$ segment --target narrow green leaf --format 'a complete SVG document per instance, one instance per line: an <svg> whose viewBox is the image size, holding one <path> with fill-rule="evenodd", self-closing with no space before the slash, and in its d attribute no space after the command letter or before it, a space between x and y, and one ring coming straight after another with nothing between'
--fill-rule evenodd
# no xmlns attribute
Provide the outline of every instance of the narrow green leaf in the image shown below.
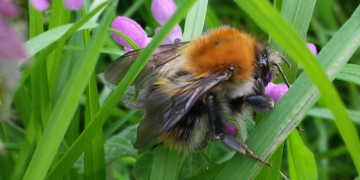
<svg viewBox="0 0 360 180"><path fill-rule="evenodd" d="M228 162L227 160L226 162L224 162L213 167L208 169L209 170L203 171L203 172L191 177L185 180L197 180L202 179L206 180L215 179L218 175L221 172Z"/></svg>
<svg viewBox="0 0 360 180"><path fill-rule="evenodd" d="M138 45L128 37L126 35L119 31L115 29L109 28L109 30L115 33L121 37L134 49L140 49Z"/></svg>
<svg viewBox="0 0 360 180"><path fill-rule="evenodd" d="M138 151L133 148L133 144L135 143L137 130L137 126L133 125L126 128L118 134L113 136L106 141L104 145L105 157L105 159L106 165L110 165L112 163L117 159L122 158L120 157L131 156L135 157L137 156L137 152ZM74 166L82 170L85 168L83 167L84 161L84 156L81 156L77 161Z"/></svg>
<svg viewBox="0 0 360 180"><path fill-rule="evenodd" d="M84 164L84 177L87 179L91 179L95 180L100 179L106 179L106 172L104 148L103 132L99 131L95 136L90 145L87 149L84 154L85 159ZM85 118L85 126L91 123L94 119L96 114L99 110L100 106L96 75L94 70L86 90ZM84 39L84 43L86 47L90 40L90 32L87 28L83 31ZM81 12L84 17L86 14L84 7Z"/></svg>
<svg viewBox="0 0 360 180"><path fill-rule="evenodd" d="M50 96L52 96L52 94L57 76L58 74L59 67L62 56L63 49L65 42L61 42L63 43L51 53L49 55L46 62L47 68L48 81L49 91ZM49 25L49 30L69 23L70 19L71 11L67 10L64 5L64 0L54 0L52 3L51 9L51 13Z"/></svg>
<svg viewBox="0 0 360 180"><path fill-rule="evenodd" d="M352 64L348 64L342 68L340 73L339 74L336 78L337 79L345 81L354 83L360 86L360 66L358 65Z"/></svg>
<svg viewBox="0 0 360 180"><path fill-rule="evenodd" d="M268 161L268 162L272 163L272 167L270 168L262 168L258 175L256 176L255 180L272 179L276 180L280 179L280 172L282 161L283 151L284 147L284 143L282 143L278 148L271 156Z"/></svg>
<svg viewBox="0 0 360 180"><path fill-rule="evenodd" d="M136 113L139 111L136 109L132 109L129 111L123 116L104 131L104 138L106 139L108 138L117 130L130 118Z"/></svg>
<svg viewBox="0 0 360 180"><path fill-rule="evenodd" d="M257 126L247 140L246 143L253 152L261 158L266 160L285 139L290 132L300 121L305 115L312 105L313 106L320 96L315 87L304 72L295 82L286 94L282 98L263 121ZM340 30L335 34L331 40L322 50L317 57L327 74L332 81L340 70L346 63L360 44L360 23L358 20L360 17L360 8L358 8ZM309 60L317 62L310 54L301 40L296 34L291 34L295 36L288 37L287 33L292 31L279 15L274 15L276 14L266 2L261 1L237 1L243 8L246 12L251 13L255 16L255 12L262 18L270 18L265 20L261 21L262 25L271 28L271 33L276 28L277 33L283 37L277 37L278 39L285 38L288 43L298 43L296 44L281 46L285 49L291 49L286 51L292 54L296 51L307 56L301 60ZM218 178L223 179L242 178L246 179L253 178L261 168L259 163L248 157L240 155L235 155L226 166L220 174ZM359 163L358 157L360 154L355 152L360 148L357 132L352 124L348 119L346 114L342 118L335 121L349 150L353 159L355 164ZM334 95L327 99L332 99L339 96ZM322 91L334 88L326 88L322 87ZM317 67L313 73L319 73ZM321 81L321 85L324 86L324 81ZM300 62L299 58L293 58ZM272 14L261 14L267 12ZM309 64L314 64L314 62L309 62ZM335 108L343 109L338 106ZM333 105L339 104L335 102ZM272 35L273 39L276 36Z"/></svg>
<svg viewBox="0 0 360 180"><path fill-rule="evenodd" d="M138 58L134 63L127 73L108 99L100 109L95 118L87 127L59 162L57 166L51 171L47 177L47 179L51 179L63 177L65 172L69 170L90 142L97 132L102 126L111 113L113 109L116 105L121 97L132 82L140 72L141 70L146 64L152 53L161 43L165 38L166 34L168 34L172 29L183 17L186 13L188 9L190 9L195 0L190 0L185 2L184 2L167 22L149 44L140 54Z"/></svg>
<svg viewBox="0 0 360 180"><path fill-rule="evenodd" d="M152 167L154 157L154 153L152 152L151 152L143 154L141 157L140 156L137 160L134 166L134 171L133 169L135 179L139 180L142 179L150 179Z"/></svg>
<svg viewBox="0 0 360 180"><path fill-rule="evenodd" d="M147 0L136 0L132 5L131 7L127 9L127 11L122 15L126 17L131 17L135 12L139 10L140 6L144 4L143 3Z"/></svg>
<svg viewBox="0 0 360 180"><path fill-rule="evenodd" d="M76 24L66 24L68 25L63 25L52 29L45 32L27 41L25 44L26 49L28 50L29 56L32 56L39 52L51 44L61 39L65 33L69 31L71 27L72 27ZM85 29L90 29L95 28L99 25L97 23L87 22L86 21L83 25L79 26L81 27L75 30L78 31Z"/></svg>
<svg viewBox="0 0 360 180"><path fill-rule="evenodd" d="M29 93L28 93L26 88L25 85L21 85L17 90L15 93L14 98L13 100L20 117L20 119L26 130L30 119L32 110L31 106L29 106L31 103L31 101Z"/></svg>
<svg viewBox="0 0 360 180"><path fill-rule="evenodd" d="M308 30L312 17L313 12L315 7L316 0L294 0L292 1L283 1L281 10L281 14L288 23L293 27L303 40L306 40ZM297 75L298 67L298 63L292 60L288 54L275 42L271 42L272 46L277 50L285 56L283 57L290 62L291 66L289 69L286 64L282 64L283 70L289 82L292 83L295 81ZM285 81L281 78L274 79L274 82L279 82L283 83Z"/></svg>
<svg viewBox="0 0 360 180"><path fill-rule="evenodd" d="M192 176L196 175L200 173L204 170L208 169L214 166L214 163L210 161L209 160L204 153L199 151L200 152L194 152L188 155L184 162L185 163L182 163L178 178L176 179L183 179L188 178Z"/></svg>
<svg viewBox="0 0 360 180"><path fill-rule="evenodd" d="M82 58L77 64L76 68L71 75L70 80L60 97L63 101L58 101L55 106L49 122L45 128L44 133L39 142L24 178L25 179L44 179L52 161L57 151L58 145L60 144L72 117L75 112L79 100L90 78L96 64L99 54L99 49L104 45L105 39L101 37L105 34L111 21L110 17L112 16L114 6L110 6L104 16L99 28L95 32L93 38L84 52Z"/></svg>
<svg viewBox="0 0 360 180"><path fill-rule="evenodd" d="M211 6L208 6L208 9L207 9L205 22L207 26L211 29L212 28L214 28L222 26L222 24L220 20L217 16L213 9L212 10Z"/></svg>
<svg viewBox="0 0 360 180"><path fill-rule="evenodd" d="M334 117L329 109L323 108L312 108L307 114L307 115L319 118L328 119L334 120ZM360 112L355 110L347 110L350 117L352 121L358 125L360 125Z"/></svg>
<svg viewBox="0 0 360 180"><path fill-rule="evenodd" d="M314 180L318 179L317 168L315 160L313 154L306 147L302 141L302 140L297 129L293 130L289 137L287 141L287 146L289 163L290 179L295 180Z"/></svg>
<svg viewBox="0 0 360 180"><path fill-rule="evenodd" d="M208 0L198 0L189 11L186 17L184 33L182 39L182 41L188 41L192 39L197 37L202 34L202 32L205 20L207 8Z"/></svg>
<svg viewBox="0 0 360 180"><path fill-rule="evenodd" d="M44 80L41 77L44 73L41 73L41 70L45 70L39 66L36 70L32 69L29 71L32 75L31 82L31 89L30 87L32 102L31 100L31 104L26 104L29 106L31 105L31 113L29 117L30 119L26 130L25 137L22 143L21 148L12 173L11 179L21 179L25 173L28 163L29 163L36 145L36 138L40 137L42 133L41 110L41 90L45 90L43 89L47 87L42 86L40 81ZM29 34L30 38L33 38L39 34L43 33L43 26L42 21L43 23L42 13L36 10L31 6L29 1L29 26L30 24ZM47 77L46 72L44 77Z"/></svg>
<svg viewBox="0 0 360 180"><path fill-rule="evenodd" d="M163 146L159 146L154 150L155 152L150 179L151 180L173 180L177 178L177 174L178 174L177 170L179 169L179 152L170 150L168 147Z"/></svg>

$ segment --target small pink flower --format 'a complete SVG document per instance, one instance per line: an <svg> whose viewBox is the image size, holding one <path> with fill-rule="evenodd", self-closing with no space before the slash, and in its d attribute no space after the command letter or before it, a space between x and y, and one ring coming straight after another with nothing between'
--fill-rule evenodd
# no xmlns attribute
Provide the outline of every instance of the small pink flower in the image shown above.
<svg viewBox="0 0 360 180"><path fill-rule="evenodd" d="M65 0L64 3L65 7L70 10L78 10L82 8L83 4L83 0ZM35 9L40 11L44 11L48 8L49 4L49 1L51 2L51 0L34 0L30 0L31 3Z"/></svg>
<svg viewBox="0 0 360 180"><path fill-rule="evenodd" d="M117 30L121 32L127 36L137 44L139 48L143 48L147 46L147 44L153 39L147 37L145 32L140 25L131 19L124 17L119 16L114 20L112 24L112 28ZM158 23L161 25L165 24L167 20L171 17L176 10L176 4L171 0L153 0L151 9L154 16ZM179 25L176 25L162 43L163 44L172 44L182 38L182 31ZM125 47L125 51L128 52L133 50L129 44L125 40L115 33L112 33L114 40ZM159 31L161 27L155 28L155 34Z"/></svg>
<svg viewBox="0 0 360 180"><path fill-rule="evenodd" d="M121 32L130 38L136 44L141 48L144 48L151 41L149 41L145 32L139 24L133 20L126 17L119 16L114 20L111 27ZM111 34L116 42L124 46L125 48L132 49L132 47L122 38L118 35L116 33L112 32Z"/></svg>
<svg viewBox="0 0 360 180"><path fill-rule="evenodd" d="M152 12L154 17L156 20L160 25L164 25L169 18L173 15L177 8L176 5L173 0L154 0L152 1L151 10Z"/></svg>
<svg viewBox="0 0 360 180"><path fill-rule="evenodd" d="M307 43L307 46L314 56L318 55L317 54L317 49L315 45L311 43Z"/></svg>
<svg viewBox="0 0 360 180"><path fill-rule="evenodd" d="M271 82L265 87L265 90L264 94L271 97L274 101L275 103L279 101L282 96L288 91L288 88L286 84L274 84ZM307 43L307 46L314 56L318 55L317 54L317 50L315 45L311 43ZM299 64L298 69L301 69L301 67Z"/></svg>
<svg viewBox="0 0 360 180"><path fill-rule="evenodd" d="M230 135L234 137L236 137L238 135L237 128L232 123L228 123L228 121L225 125L226 132Z"/></svg>
<svg viewBox="0 0 360 180"><path fill-rule="evenodd" d="M315 45L311 43L308 43L306 44L308 48L315 57L317 54L317 49ZM298 69L302 69L303 68L299 65L298 64Z"/></svg>
<svg viewBox="0 0 360 180"><path fill-rule="evenodd" d="M65 7L66 7L71 10L78 10L82 8L83 4L83 0L65 0L64 3Z"/></svg>
<svg viewBox="0 0 360 180"><path fill-rule="evenodd" d="M271 97L274 101L275 103L279 101L282 96L288 91L288 88L286 84L275 84L271 82L270 81L266 87L265 86L265 90L264 94Z"/></svg>

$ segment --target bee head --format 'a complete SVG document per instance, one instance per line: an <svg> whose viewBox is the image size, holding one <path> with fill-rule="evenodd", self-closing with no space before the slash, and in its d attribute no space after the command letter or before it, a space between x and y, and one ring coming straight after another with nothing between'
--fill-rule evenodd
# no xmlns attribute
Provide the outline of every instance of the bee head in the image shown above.
<svg viewBox="0 0 360 180"><path fill-rule="evenodd" d="M262 48L258 54L257 64L258 70L258 77L259 79L260 77L264 84L264 86L268 86L266 85L271 81L272 77L271 73L270 72L270 64L268 58L268 52L266 47Z"/></svg>
<svg viewBox="0 0 360 180"><path fill-rule="evenodd" d="M262 46L258 52L257 57L257 72L255 78L260 78L264 85L265 88L271 80L278 75L279 71L282 76L284 80L288 87L290 87L288 82L279 64L281 60L287 64L289 68L291 66L290 65L288 61L284 59L280 53L271 49L270 48L266 46ZM274 68L276 67L277 69Z"/></svg>

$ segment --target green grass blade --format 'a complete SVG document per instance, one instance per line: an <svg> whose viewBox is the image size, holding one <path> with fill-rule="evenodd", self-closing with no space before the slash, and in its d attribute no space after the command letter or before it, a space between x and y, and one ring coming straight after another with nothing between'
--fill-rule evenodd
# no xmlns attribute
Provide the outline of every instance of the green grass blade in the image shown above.
<svg viewBox="0 0 360 180"><path fill-rule="evenodd" d="M282 15L297 32L303 40L305 40L311 20L315 5L316 0L295 0L293 1L284 1L282 6L281 13ZM272 41L271 43L276 50L283 54L285 59L289 61L291 65L290 69L284 64L282 64L283 70L289 82L291 83L295 81L297 74L298 66L297 62L293 61L288 54L284 51L282 49L277 43ZM279 82L284 83L282 76L281 78L275 79L274 82Z"/></svg>
<svg viewBox="0 0 360 180"><path fill-rule="evenodd" d="M198 0L194 5L189 11L186 17L184 33L182 39L182 41L188 41L202 34L204 23L206 15L208 0Z"/></svg>
<svg viewBox="0 0 360 180"><path fill-rule="evenodd" d="M344 68L342 68L340 73L339 74L336 78L336 79L345 81L354 83L360 86L360 66L358 65L351 64L347 64Z"/></svg>
<svg viewBox="0 0 360 180"><path fill-rule="evenodd" d="M104 152L104 140L102 131L98 131L91 143L91 144L86 150L84 156L85 156L84 163L84 173L86 179L106 179ZM100 107L99 102L99 97L97 89L97 81L96 76L94 73L91 78L88 86L86 92L86 104L85 127L93 121Z"/></svg>
<svg viewBox="0 0 360 180"><path fill-rule="evenodd" d="M70 76L70 80L60 97L62 101L58 101L55 106L49 122L45 128L44 133L39 142L24 178L25 179L44 179L54 157L57 151L59 145L64 135L72 117L76 109L81 96L90 78L96 64L99 54L99 49L104 45L105 39L101 37L105 34L110 22L110 18L113 12L114 7L109 5L109 8L103 19L99 28L95 31L93 39L90 42L76 66L77 67Z"/></svg>
<svg viewBox="0 0 360 180"><path fill-rule="evenodd" d="M49 55L46 62L47 68L48 79L49 93L51 97L53 95L52 94L57 76L58 74L59 67L62 56L63 49L65 42L61 42L63 43L51 53ZM49 25L49 29L52 29L69 23L70 19L71 11L65 8L63 0L54 0L52 3L51 13Z"/></svg>
<svg viewBox="0 0 360 180"><path fill-rule="evenodd" d="M155 149L155 156L153 162L150 180L168 180L177 179L178 170L180 165L179 160L179 152L173 151L168 148L169 147L160 146Z"/></svg>
<svg viewBox="0 0 360 180"><path fill-rule="evenodd" d="M124 123L136 113L139 111L136 109L132 109L129 111L123 116L113 124L104 131L104 138L107 139L113 134L115 133L115 131L119 129Z"/></svg>
<svg viewBox="0 0 360 180"><path fill-rule="evenodd" d="M268 162L272 163L272 167L270 168L262 168L258 175L257 175L255 179L257 180L270 179L280 179L280 172L282 161L283 151L284 147L284 143L282 143L278 148L271 156L268 161Z"/></svg>
<svg viewBox="0 0 360 180"><path fill-rule="evenodd" d="M121 37L134 49L140 49L138 45L128 37L126 35L119 31L115 29L109 28L109 30L115 33Z"/></svg>
<svg viewBox="0 0 360 180"><path fill-rule="evenodd" d="M40 95L41 97L41 91L44 87L40 85L41 77L44 73L40 73L42 68L38 65L37 71L31 69L32 76L31 81L32 79L32 85L30 89L32 101L31 102L31 111L29 115L30 122L26 125L27 127L24 140L23 140L19 154L16 161L15 166L12 173L11 179L21 179L25 173L28 164L31 158L36 145L35 141L36 137L40 137L42 133L41 110L41 101ZM29 23L30 23L29 35L31 39L32 38L43 32L43 26L42 22L43 20L42 13L36 10L29 4L30 19ZM24 83L21 87L24 88ZM46 74L45 72L45 77L47 77ZM30 106L30 104L26 105Z"/></svg>
<svg viewBox="0 0 360 180"><path fill-rule="evenodd" d="M318 179L317 170L315 159L313 155L306 147L302 141L298 131L296 129L291 132L291 133L288 139L287 144L289 163L290 179L295 180L304 180L302 179L310 180L314 180Z"/></svg>
<svg viewBox="0 0 360 180"><path fill-rule="evenodd" d="M318 118L334 120L334 117L329 109L323 108L313 108L306 114L309 116L317 117ZM360 112L355 110L348 110L349 115L351 119L355 124L360 125Z"/></svg>
<svg viewBox="0 0 360 180"><path fill-rule="evenodd" d="M284 140L290 132L299 122L306 112L318 100L319 96L318 92L307 76L303 73L285 95L268 115L254 130L245 143L261 158L266 159ZM352 16L326 46L322 50L317 57L332 81L336 75L349 59L359 45L360 29L360 25L358 20L360 17L360 9L358 8ZM281 45L290 55L296 51L307 56L299 60L296 55L294 59L300 62L303 60L309 60L317 62L306 48L300 37L296 35L287 38L287 32L293 32L289 26L284 22L280 16L276 14L265 1L263 5L260 1L255 2L249 1L236 1L250 14L252 11L257 13L260 17L269 19L262 21L262 26L266 26L266 28L275 28L284 37L276 37L271 33L273 38L279 39L283 38L292 39L291 43L299 43L296 45ZM242 178L247 179L255 176L260 169L260 165L252 159L248 157L239 155L235 155L220 174L218 178L221 179ZM354 153L356 149L360 149L358 137L353 125L350 121L347 115L342 116L342 122L338 121L339 114L336 113L338 127L352 156L354 163L358 165L358 153ZM322 88L321 92L334 88L325 86L323 81L321 81ZM270 14L261 14L269 11L273 13ZM332 99L339 96L335 95L330 97ZM333 105L340 104L337 100ZM313 72L315 73L319 72L317 68ZM307 66L315 62L308 62ZM335 108L342 109L341 105ZM268 29L272 32L275 29ZM255 5L248 7L246 5ZM334 92L329 93L334 95ZM278 42L285 43L278 40Z"/></svg>
<svg viewBox="0 0 360 180"><path fill-rule="evenodd" d="M61 40L61 39L66 32L70 30L70 28L74 26L76 24L66 24L68 25L63 25L47 31L29 40L25 43L25 47L26 47L30 56L32 56L39 52L48 46L57 41ZM90 29L95 28L99 25L96 23L88 22L84 23L81 27L76 29L77 31L85 29Z"/></svg>
<svg viewBox="0 0 360 180"><path fill-rule="evenodd" d="M79 137L76 142L72 145L67 153L63 157L59 162L57 166L52 170L46 178L51 179L63 177L65 173L69 170L79 157L86 147L109 116L121 97L128 87L140 72L141 70L146 64L152 53L161 43L165 38L165 37L171 30L183 17L190 8L195 1L196 0L190 0L182 4L174 14L161 29L158 33L149 44L142 52L122 80L118 85L112 94L100 109L95 118L87 127Z"/></svg>
<svg viewBox="0 0 360 180"><path fill-rule="evenodd" d="M281 14L291 25L300 35L304 39L305 39L309 26L312 16L315 4L315 0L295 0L291 1L276 1L274 5L275 8L281 8ZM273 163L272 168L262 168L262 169L256 179L262 179L266 178L273 179L280 179L280 171L282 160L282 155L284 144L283 142L275 152L268 161ZM284 57L290 62L292 67L288 68L284 63L283 68L285 75L291 84L295 80L297 73L297 63L293 61L284 53ZM284 52L279 45L272 41L273 48L280 52ZM277 78L276 82L284 83L284 80L281 78Z"/></svg>
<svg viewBox="0 0 360 180"><path fill-rule="evenodd" d="M96 135L92 141L90 147L87 148L84 154L85 159L84 160L84 174L85 178L91 180L91 179L95 180L100 179L106 179L106 171L105 160L104 147L103 132L100 130ZM85 127L93 121L97 112L100 110L100 106L96 75L94 71L91 77L88 85L86 91L85 117ZM84 43L86 47L90 41L90 31L86 29L83 31L84 37ZM86 14L84 7L82 10L82 15L85 16Z"/></svg>
<svg viewBox="0 0 360 180"><path fill-rule="evenodd" d="M206 24L210 29L222 26L222 24L220 20L217 16L213 9L212 10L211 6L208 6L208 9L207 9L205 22Z"/></svg>

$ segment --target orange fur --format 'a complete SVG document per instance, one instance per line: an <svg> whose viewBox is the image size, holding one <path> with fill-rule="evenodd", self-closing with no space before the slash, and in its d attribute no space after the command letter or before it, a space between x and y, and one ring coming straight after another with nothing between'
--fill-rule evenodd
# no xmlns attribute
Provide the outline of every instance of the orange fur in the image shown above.
<svg viewBox="0 0 360 180"><path fill-rule="evenodd" d="M225 70L231 66L234 68L234 77L239 80L245 81L253 76L254 68L256 65L256 53L259 46L256 40L248 34L239 32L238 30L228 27L223 27L211 31L203 36L193 40L184 50L185 57L189 60L188 67L198 75L205 75L215 73L222 73L227 71Z"/></svg>

